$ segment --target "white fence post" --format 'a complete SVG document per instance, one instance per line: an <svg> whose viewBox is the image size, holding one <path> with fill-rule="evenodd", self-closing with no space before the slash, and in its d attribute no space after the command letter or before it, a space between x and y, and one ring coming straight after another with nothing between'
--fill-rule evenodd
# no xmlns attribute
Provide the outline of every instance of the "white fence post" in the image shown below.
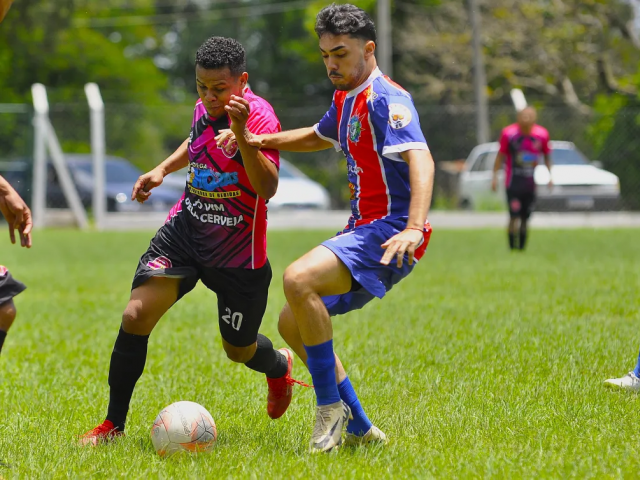
<svg viewBox="0 0 640 480"><path fill-rule="evenodd" d="M97 229L101 230L105 227L106 206L105 183L106 183L105 162L105 129L104 104L99 87L96 83L87 83L84 88L90 110L91 134L91 147L93 159L93 179L94 179L92 204L95 223Z"/></svg>
<svg viewBox="0 0 640 480"><path fill-rule="evenodd" d="M66 164L63 153L52 125L48 116L49 108L45 85L35 83L32 87L33 102L36 113L36 131L35 147L33 197L34 195L34 224L37 220L40 226L45 226L46 206L46 192L47 170L45 148L47 146L55 169L56 169L62 190L79 227L85 230L88 226L86 212Z"/></svg>
<svg viewBox="0 0 640 480"><path fill-rule="evenodd" d="M46 141L47 121L49 108L46 91L44 85L37 83L32 85L32 91L33 103L35 114L33 121L34 127L34 158L33 171L32 194L32 208L34 227L39 228L44 226L44 221L46 205L46 181L47 177L46 166Z"/></svg>

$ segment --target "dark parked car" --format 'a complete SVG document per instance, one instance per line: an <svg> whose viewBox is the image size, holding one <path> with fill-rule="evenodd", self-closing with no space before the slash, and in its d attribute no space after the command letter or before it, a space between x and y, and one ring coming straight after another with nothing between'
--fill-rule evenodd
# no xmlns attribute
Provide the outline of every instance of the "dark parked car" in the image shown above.
<svg viewBox="0 0 640 480"><path fill-rule="evenodd" d="M143 204L129 200L134 183L143 172L127 161L121 158L113 156L105 156L106 179L105 192L107 199L107 210L111 212L167 211L181 198L182 190L163 185L153 190L149 200ZM65 158L73 180L84 207L90 207L92 202L93 188L93 166L91 154L66 154ZM0 161L0 174L7 179L27 202L31 202L32 162L24 159L17 159L9 161ZM47 166L47 190L46 203L48 208L67 208L67 203L57 173L53 166L50 162Z"/></svg>

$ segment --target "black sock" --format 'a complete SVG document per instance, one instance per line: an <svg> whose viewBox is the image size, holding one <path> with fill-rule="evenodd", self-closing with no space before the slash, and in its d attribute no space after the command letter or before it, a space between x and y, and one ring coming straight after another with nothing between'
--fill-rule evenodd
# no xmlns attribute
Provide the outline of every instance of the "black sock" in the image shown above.
<svg viewBox="0 0 640 480"><path fill-rule="evenodd" d="M524 250L527 238L527 230L525 229L521 229L519 235L519 246L520 250Z"/></svg>
<svg viewBox="0 0 640 480"><path fill-rule="evenodd" d="M287 373L288 367L288 362L285 356L274 349L271 341L264 335L258 333L257 340L257 349L253 357L245 365L251 369L265 374L270 378L278 378L282 377Z"/></svg>
<svg viewBox="0 0 640 480"><path fill-rule="evenodd" d="M516 248L515 245L515 237L516 237L514 233L509 232L509 246L512 250Z"/></svg>
<svg viewBox="0 0 640 480"><path fill-rule="evenodd" d="M121 327L116 340L111 358L109 374L110 398L107 416L107 420L112 421L117 428L124 432L125 424L130 402L136 382L142 375L146 361L148 340L149 336L143 336L126 333Z"/></svg>
<svg viewBox="0 0 640 480"><path fill-rule="evenodd" d="M7 333L6 331L0 330L0 352L1 352Z"/></svg>

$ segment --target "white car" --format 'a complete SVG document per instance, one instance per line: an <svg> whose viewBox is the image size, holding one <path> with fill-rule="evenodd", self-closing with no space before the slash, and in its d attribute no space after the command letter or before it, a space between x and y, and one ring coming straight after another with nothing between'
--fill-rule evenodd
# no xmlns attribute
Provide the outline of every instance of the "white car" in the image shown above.
<svg viewBox="0 0 640 480"><path fill-rule="evenodd" d="M548 188L549 172L544 163L537 166L534 172L534 178L537 188L536 209L550 211L583 210L611 210L619 207L620 195L619 177L601 168L598 164L589 162L573 143L561 141L551 141L551 155L553 188ZM499 187L497 192L491 191L492 172L499 146L497 142L478 145L472 150L466 161L460 177L459 192L460 205L464 208L475 209L488 209L501 208L505 203L504 169L499 172Z"/></svg>
<svg viewBox="0 0 640 480"><path fill-rule="evenodd" d="M268 202L268 206L269 210L289 209L330 209L330 199L328 191L320 184L312 180L290 163L284 159L280 159L279 182L277 192ZM171 174L164 178L163 185L184 188L187 175L187 167Z"/></svg>

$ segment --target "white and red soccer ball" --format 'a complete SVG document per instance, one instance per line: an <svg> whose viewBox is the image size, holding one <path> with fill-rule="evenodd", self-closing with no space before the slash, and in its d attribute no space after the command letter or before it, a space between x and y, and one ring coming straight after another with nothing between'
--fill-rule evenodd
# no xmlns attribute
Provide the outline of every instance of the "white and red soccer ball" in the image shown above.
<svg viewBox="0 0 640 480"><path fill-rule="evenodd" d="M217 431L215 423L209 412L199 404L188 401L181 401L172 404L163 409L156 418L151 430L151 439L157 453L162 457L167 457L181 451L192 452L208 452L214 447L217 437Z"/></svg>

